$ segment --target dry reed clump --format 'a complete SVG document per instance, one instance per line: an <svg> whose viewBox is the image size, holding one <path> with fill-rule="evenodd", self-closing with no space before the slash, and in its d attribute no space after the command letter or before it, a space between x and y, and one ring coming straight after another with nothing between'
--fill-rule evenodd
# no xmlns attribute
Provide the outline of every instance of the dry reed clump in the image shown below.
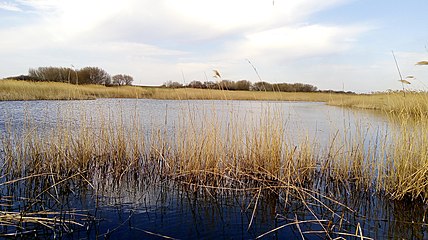
<svg viewBox="0 0 428 240"><path fill-rule="evenodd" d="M80 120L80 124L76 125L60 120L56 127L39 131L39 126L34 126L30 123L25 126L22 133L15 133L12 126L3 138L4 154L3 160L6 167L0 173L8 179L34 177L35 181L27 183L34 186L31 198L37 200L48 198L61 199L57 189L69 188L68 182L79 180L92 186L96 185L93 181L102 181L112 179L119 180L135 175L134 182L149 177L158 177L172 179L197 188L212 188L257 191L257 195L266 190L277 192L287 191L291 195L299 197L303 195L308 196L307 191L301 191L302 179L310 179L315 167L315 159L310 152L302 153L301 151L309 148L307 143L302 148L286 144L284 123L280 114L272 110L266 110L266 117L257 120L253 119L248 125L232 113L226 120L208 115L199 117L191 114L184 115L172 134L162 129L152 129L147 132L140 128L137 120L128 125L121 120L101 119L95 123L85 115Z"/></svg>
<svg viewBox="0 0 428 240"><path fill-rule="evenodd" d="M195 184L234 187L241 187L246 183L253 187L264 181L275 183L286 180L291 184L300 184L300 182L311 178L315 169L316 159L308 141L298 145L289 144L285 138L287 134L284 119L280 113L273 109L266 109L260 119L243 119L231 113L222 119L210 115L198 116L187 114L179 124L175 137L170 145L171 149L165 158L171 174L181 181ZM249 183L257 183L253 186Z"/></svg>
<svg viewBox="0 0 428 240"><path fill-rule="evenodd" d="M428 118L424 117L417 119L405 113L403 113L398 116L393 116L394 120L399 119L399 124L396 131L392 131L391 142L385 154L384 163L378 168L383 167L381 183L381 189L388 193L394 199L401 199L408 198L413 200L418 198L428 201Z"/></svg>
<svg viewBox="0 0 428 240"><path fill-rule="evenodd" d="M286 122L280 112L273 109L265 109L260 119L242 119L232 113L227 116L217 116L213 113L198 114L190 111L184 113L172 133L159 128L143 129L136 118L126 124L123 119L115 120L104 118L96 120L82 116L79 127L61 120L55 128L41 133L37 126L27 125L20 137L9 128L2 140L4 168L1 173L11 178L48 173L64 177L83 172L89 179L91 174L114 176L120 179L130 173L146 174L161 171L162 176L200 184L233 187L247 182L268 181L272 183L285 181L292 185L302 185L312 182L315 177L324 179L316 181L334 182L339 185L367 189L375 188L380 191L384 191L398 200L408 195L427 200L427 144L426 121L415 124L413 130L403 125L397 133L391 137L378 136L377 140L368 138L368 130L357 126L355 131L334 134L323 150L318 143L302 138L296 143L287 139Z"/></svg>
<svg viewBox="0 0 428 240"><path fill-rule="evenodd" d="M328 101L328 104L332 105L348 107L368 109L379 110L383 112L388 114L392 114L396 116L403 116L405 115L412 116L417 119L418 118L427 118L428 114L428 93L424 92L406 92L405 98L401 93L397 92L393 92L391 93L379 93L363 95L351 95L344 98L333 98Z"/></svg>
<svg viewBox="0 0 428 240"><path fill-rule="evenodd" d="M362 108L369 108L379 110L387 116L390 121L391 131L378 138L382 140L370 148L364 150L361 154L365 154L369 153L373 156L368 156L363 159L370 159L371 164L363 164L364 168L372 165L374 171L368 179L372 181L372 185L376 186L377 191L382 192L394 199L398 200L407 199L421 199L426 203L428 200L428 156L427 152L428 146L428 94L425 92L406 92L405 98L401 93L393 93L375 94L364 96L355 96L339 101L330 101L329 103L333 105L337 105Z"/></svg>
<svg viewBox="0 0 428 240"><path fill-rule="evenodd" d="M353 129L344 128L343 133L338 130L332 134L323 155L321 165L321 174L323 174L329 179L328 184L334 183L335 184L346 188L348 192L358 190L366 191L372 188L376 178L377 157L379 153L378 149L380 142L376 142L376 139L372 139L369 135L369 129L365 128L357 123L357 126Z"/></svg>

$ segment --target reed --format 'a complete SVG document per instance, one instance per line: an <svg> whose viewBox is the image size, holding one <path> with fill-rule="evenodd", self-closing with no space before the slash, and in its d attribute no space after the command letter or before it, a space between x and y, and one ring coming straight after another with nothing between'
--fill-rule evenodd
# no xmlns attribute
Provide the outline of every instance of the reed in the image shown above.
<svg viewBox="0 0 428 240"><path fill-rule="evenodd" d="M96 182L114 179L117 183L132 176L134 181L150 178L168 179L197 188L213 188L236 191L258 189L258 195L262 191L287 192L290 198L313 197L302 189L304 179L310 179L315 169L315 159L309 151L305 150L309 148L310 144L303 144L299 147L286 143L283 117L277 110L266 108L264 117L260 119L248 119L248 125L231 112L224 116L216 116L215 112L200 114L191 110L184 111L172 134L161 128L143 129L138 125L138 118L132 120L131 124L125 124L122 118L117 119L101 118L99 122L82 115L81 124L77 126L60 120L57 126L48 132L37 131L40 126L33 126L30 120L24 127L24 133L13 133L15 128L9 127L10 132L3 137L4 154L3 161L6 168L1 169L1 175L8 179L25 178L29 176L39 176L36 181L27 185L34 186L30 198L44 203L53 196L59 199L58 189L66 188L68 180L88 182L90 186L96 186ZM98 179L94 183L91 179Z"/></svg>
<svg viewBox="0 0 428 240"><path fill-rule="evenodd" d="M97 181L107 181L114 178L117 182L131 178L134 182L149 178L175 181L193 188L216 189L223 191L251 191L255 200L254 210L262 192L267 191L276 195L287 205L291 199L298 199L313 215L313 219L328 236L331 232L328 222L316 215L312 209L314 204L328 212L338 221L343 218L324 202L328 201L342 208L347 208L330 196L332 190L340 192L371 191L395 200L406 199L428 201L428 142L427 121L423 117L416 121L411 113L404 112L394 118L400 119L397 134L380 133L376 140L368 138L365 127L359 126L355 132L336 132L324 148L319 142L303 137L296 141L287 138L287 122L282 111L266 104L260 117L243 119L232 111L220 115L216 111L207 109L196 111L183 105L182 114L172 130L160 125L154 125L148 129L144 129L136 116L130 120L122 117L120 112L115 114L120 118L101 115L96 119L82 114L79 126L61 119L54 129L39 131L40 126L34 125L29 120L23 127L23 133L16 133L11 123L7 134L2 137L3 166L0 175L9 180L31 176L38 176L33 198L58 196L58 188L73 178L95 187ZM59 118L68 116L65 112ZM295 224L302 223L297 218Z"/></svg>
<svg viewBox="0 0 428 240"><path fill-rule="evenodd" d="M410 116L406 113L401 113L397 116L393 116L399 120L398 130L392 132L392 139L388 150L384 155L386 159L386 166L384 166L383 178L381 182L383 183L383 189L394 199L405 199L403 198L414 199L421 198L427 201L428 197L428 124L428 118L424 116L418 119L414 119L413 115Z"/></svg>
<svg viewBox="0 0 428 240"><path fill-rule="evenodd" d="M393 114L397 116L410 115L417 118L423 117L426 118L428 114L428 93L424 92L406 92L405 97L398 92L393 92L389 93L379 93L364 95L350 95L344 98L333 98L326 103L333 105L347 107L367 109L378 110L385 113L389 114Z"/></svg>
<svg viewBox="0 0 428 240"><path fill-rule="evenodd" d="M391 133L384 133L384 136L379 137L383 142L376 144L376 148L370 148L360 152L360 155L373 154L362 158L365 160L361 168L366 166L368 171L372 166L377 171L370 174L374 176L375 182L372 182L378 191L385 193L394 199L416 199L421 198L426 202L428 199L428 173L428 155L426 149L428 149L428 94L425 92L407 92L405 97L398 92L375 94L364 96L354 96L338 101L330 101L329 104L356 108L375 109L385 114L391 123ZM353 164L358 161L352 160Z"/></svg>

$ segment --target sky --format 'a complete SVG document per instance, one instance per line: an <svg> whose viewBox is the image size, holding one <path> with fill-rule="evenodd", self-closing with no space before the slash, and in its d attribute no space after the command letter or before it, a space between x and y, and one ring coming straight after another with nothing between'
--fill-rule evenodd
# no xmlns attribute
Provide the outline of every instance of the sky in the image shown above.
<svg viewBox="0 0 428 240"><path fill-rule="evenodd" d="M393 1L389 0L183 0L17 0L0 0L0 78L27 74L30 68L49 66L82 68L87 66L100 67L112 75L125 74L133 76L135 85L160 85L168 81L175 81L185 84L195 80L204 81L215 81L212 69L217 69L222 75L222 79L233 80L265 81L273 83L307 83L322 89L353 91L363 93L401 89L400 77L394 61L393 50L403 77L414 76L406 89L428 91L428 66L414 65L419 61L428 60L428 37L427 24L428 0ZM254 70L253 65L257 70L259 77Z"/></svg>

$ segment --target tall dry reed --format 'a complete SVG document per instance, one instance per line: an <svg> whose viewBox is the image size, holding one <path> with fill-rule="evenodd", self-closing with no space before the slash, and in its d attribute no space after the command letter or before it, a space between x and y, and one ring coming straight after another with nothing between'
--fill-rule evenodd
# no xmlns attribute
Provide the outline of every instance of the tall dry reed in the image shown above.
<svg viewBox="0 0 428 240"><path fill-rule="evenodd" d="M14 133L11 126L2 139L4 167L1 175L9 174L20 177L48 172L62 176L68 176L81 172L113 175L121 177L131 172L144 172L144 169L161 169L165 176L199 182L210 181L214 184L247 178L278 181L293 180L296 185L318 176L344 183L351 182L364 189L373 188L384 191L398 199L408 195L412 197L427 199L427 136L427 120L421 120L410 123L403 120L396 130L389 132L379 132L375 139L369 136L366 126L356 126L354 131L334 132L328 144L321 144L303 137L297 143L287 138L286 120L280 111L270 107L266 107L260 117L244 119L232 112L217 117L215 112L198 113L191 110L185 111L171 132L161 128L142 129L137 117L126 123L122 118L114 120L107 117L96 120L81 116L79 127L60 120L56 127L48 131L40 132L38 127L28 123L22 134Z"/></svg>
<svg viewBox="0 0 428 240"><path fill-rule="evenodd" d="M271 191L285 203L298 198L317 222L325 234L330 234L328 221L319 218L312 209L314 202L337 219L341 219L340 215L322 202L327 201L346 208L327 194L332 191L331 185L340 192L343 188L349 195L354 191L372 191L398 200L406 198L428 202L427 157L427 132L426 120L410 123L411 116L407 114L408 122L402 121L394 133L380 132L376 139L368 137L366 126L357 126L355 131L337 131L332 135L328 144L321 144L315 139L301 138L296 142L287 138L287 121L280 109L265 105L260 116L243 118L231 111L221 114L213 110L196 111L187 106L183 107L182 114L172 129L157 125L147 129L143 128L137 116L130 119L99 114L99 118L82 115L78 125L65 121L66 114L59 117L56 127L49 130L43 129L29 121L23 127L23 132L17 133L11 124L2 139L2 165L1 176L9 180L43 175L43 181L38 181L39 189L34 197L39 197L43 192L57 197L59 184L74 178L93 186L104 179L115 179L119 181L131 178L135 181L150 178L176 181L190 186L211 189L227 189L237 191L252 191L256 203L263 191Z"/></svg>

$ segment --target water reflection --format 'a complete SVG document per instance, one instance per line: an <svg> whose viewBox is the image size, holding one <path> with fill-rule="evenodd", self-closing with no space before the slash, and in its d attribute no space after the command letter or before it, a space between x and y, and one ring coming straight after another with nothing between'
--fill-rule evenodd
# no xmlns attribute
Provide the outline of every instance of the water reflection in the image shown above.
<svg viewBox="0 0 428 240"><path fill-rule="evenodd" d="M56 128L58 123L66 123L78 126L89 120L99 124L101 122L113 122L120 119L123 124L128 125L135 124L137 119L142 129L165 127L170 133L176 127L178 122L185 116L195 120L208 119L221 119L225 125L233 118L243 123L259 119L263 115L267 113L273 114L277 113L282 115L291 138L299 136L307 136L325 141L336 131L353 131L356 123L372 130L385 129L389 123L385 116L372 111L364 111L328 106L324 103L298 102L242 101L192 100L177 101L173 100L127 99L98 99L85 101L0 101L0 132L5 132L8 122L15 131L21 129L30 122L47 130Z"/></svg>

